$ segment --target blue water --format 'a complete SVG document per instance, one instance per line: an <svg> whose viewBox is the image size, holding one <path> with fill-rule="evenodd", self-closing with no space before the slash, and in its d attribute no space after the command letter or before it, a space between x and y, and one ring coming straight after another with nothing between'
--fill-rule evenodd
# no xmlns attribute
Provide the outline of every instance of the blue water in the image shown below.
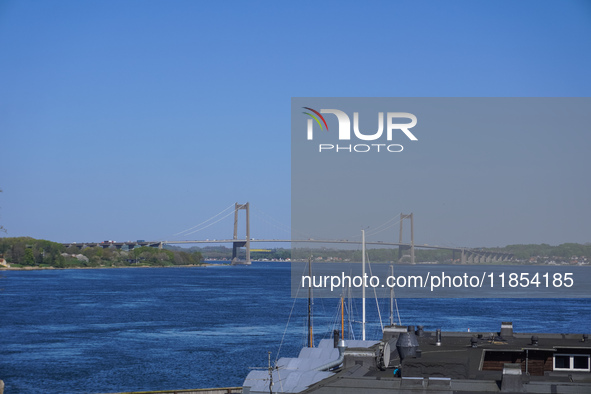
<svg viewBox="0 0 591 394"><path fill-rule="evenodd" d="M296 356L304 342L307 301L290 299L290 263L255 263L249 267L169 268L20 271L0 272L0 377L6 384L5 393L94 393L232 386L240 386L251 367L266 367L268 350L274 360L289 320L280 356ZM516 332L591 332L591 301L584 299L549 300L497 299L400 299L398 305L403 324L425 325L425 329L499 331L501 321L513 321ZM338 300L315 300L315 340L330 336L335 322L340 319L337 312ZM374 300L368 300L368 338L378 337L380 329ZM382 304L382 317L387 320L388 304ZM358 303L352 311L361 311Z"/></svg>

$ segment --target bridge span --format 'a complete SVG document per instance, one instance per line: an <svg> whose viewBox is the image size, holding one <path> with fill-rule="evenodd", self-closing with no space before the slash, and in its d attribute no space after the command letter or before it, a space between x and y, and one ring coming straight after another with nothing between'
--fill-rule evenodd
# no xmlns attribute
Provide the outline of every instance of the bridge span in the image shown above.
<svg viewBox="0 0 591 394"><path fill-rule="evenodd" d="M106 248L113 247L120 249L125 245L130 249L137 247L145 246L162 248L165 245L204 244L226 244L230 243L234 245L234 249L233 258L236 258L235 251L238 247L245 247L247 243L301 243L324 244L340 244L361 245L361 241L345 240L311 239L296 240L284 239L259 239L251 238L250 240L244 239L222 239L159 241L138 241L118 242L108 241L102 242L62 243L66 247L77 247L81 249L85 247L99 247ZM440 246L436 245L388 242L378 241L366 241L366 245L372 245L388 247L397 246L402 251L416 248L425 249L448 250L453 252L453 260L457 252L461 263L484 263L504 261L508 261L513 258L513 254L507 253L485 251L473 248ZM242 262L247 264L250 262L250 258L246 261ZM250 252L250 246L246 249Z"/></svg>
<svg viewBox="0 0 591 394"><path fill-rule="evenodd" d="M307 243L330 244L345 244L360 245L361 241L314 239L295 240L289 239L256 239L250 237L250 203L245 204L235 203L234 208L233 239L208 240L145 241L143 240L123 242L106 241L102 242L78 243L63 243L67 247L101 247L106 248L110 247L121 248L125 245L130 248L145 246L162 248L166 244L199 244L232 243L232 264L250 264L250 246L251 242L268 243ZM424 244L420 245L414 243L414 220L413 213L407 214L400 213L400 222L399 242L366 242L367 245L392 246L398 246L400 260L408 255L404 254L409 252L411 264L415 262L414 248L452 250L452 259L455 260L458 252L461 263L483 263L512 260L513 255L508 253L493 252L470 248L438 246ZM246 239L238 239L238 213L241 209L246 211ZM410 219L410 243L402 243L403 225L404 219ZM245 260L241 261L237 258L239 248L245 248L246 254Z"/></svg>

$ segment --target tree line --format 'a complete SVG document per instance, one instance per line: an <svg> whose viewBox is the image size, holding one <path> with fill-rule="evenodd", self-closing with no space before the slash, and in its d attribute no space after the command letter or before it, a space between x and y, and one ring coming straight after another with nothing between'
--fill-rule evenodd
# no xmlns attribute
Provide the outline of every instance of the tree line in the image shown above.
<svg viewBox="0 0 591 394"><path fill-rule="evenodd" d="M183 248L174 246L165 246L164 250L145 246L127 250L97 247L87 247L83 249L73 246L67 248L60 243L28 237L15 237L11 238L0 238L0 256L14 267L46 267L65 268L88 267L109 267L141 265L146 266L182 266L202 264L205 259L230 260L233 250L224 246ZM525 261L544 258L567 261L573 257L591 259L591 244L566 243L555 246L544 244L518 244L494 248L473 248L484 251L512 253L515 259ZM277 248L267 252L251 252L251 260L286 260L292 258L305 261L311 255L315 261L361 261L361 250L351 250L322 248L316 249L293 249ZM416 263L427 262L447 263L459 258L459 253L454 256L450 250L427 250L416 248L415 253ZM377 248L367 250L372 262L399 262L398 248Z"/></svg>
<svg viewBox="0 0 591 394"><path fill-rule="evenodd" d="M485 248L482 250L491 251L497 251L509 253L513 253L515 259L522 260L539 257L544 257L557 258L565 260L575 257L584 257L591 260L591 243L580 244L576 243L565 243L555 246L543 243L544 244L520 244L510 245L500 248Z"/></svg>
<svg viewBox="0 0 591 394"><path fill-rule="evenodd" d="M40 267L69 268L92 267L145 266L179 266L198 265L203 263L202 255L199 251L190 252L179 250L173 251L148 247L140 247L129 250L97 247L87 247L80 249L74 246L66 247L62 244L29 237L15 237L11 238L0 238L0 255L13 267Z"/></svg>

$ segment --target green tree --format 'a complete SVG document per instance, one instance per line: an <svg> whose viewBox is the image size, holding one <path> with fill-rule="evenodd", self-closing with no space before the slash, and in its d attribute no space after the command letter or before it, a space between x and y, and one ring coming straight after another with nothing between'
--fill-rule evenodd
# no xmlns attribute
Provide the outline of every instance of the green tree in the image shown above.
<svg viewBox="0 0 591 394"><path fill-rule="evenodd" d="M24 258L25 252L25 246L24 242L18 242L18 241L14 243L13 242L10 255L11 253L11 261L18 264L22 263Z"/></svg>
<svg viewBox="0 0 591 394"><path fill-rule="evenodd" d="M107 248L106 249L102 249L102 256L99 256L103 259L108 260L115 260L118 255L117 251L115 249Z"/></svg>
<svg viewBox="0 0 591 394"><path fill-rule="evenodd" d="M203 262L203 257L201 252L200 251L196 251L192 253L193 264L202 264Z"/></svg>
<svg viewBox="0 0 591 394"><path fill-rule="evenodd" d="M66 266L66 260L64 256L60 255L59 254L53 263L53 265L57 268L65 268Z"/></svg>
<svg viewBox="0 0 591 394"><path fill-rule="evenodd" d="M82 249L82 254L88 258L91 259L94 257L98 257L100 259L103 255L103 251L102 247L98 246L96 247L89 247Z"/></svg>
<svg viewBox="0 0 591 394"><path fill-rule="evenodd" d="M174 264L177 265L187 265L192 263L192 257L190 254L183 251L175 251L173 252L174 256Z"/></svg>
<svg viewBox="0 0 591 394"><path fill-rule="evenodd" d="M23 263L26 265L32 266L35 265L35 257L32 248L26 248L24 252L24 258Z"/></svg>
<svg viewBox="0 0 591 394"><path fill-rule="evenodd" d="M75 246L68 246L70 247L66 248L65 252L69 254L73 254L75 255L80 253L80 250Z"/></svg>

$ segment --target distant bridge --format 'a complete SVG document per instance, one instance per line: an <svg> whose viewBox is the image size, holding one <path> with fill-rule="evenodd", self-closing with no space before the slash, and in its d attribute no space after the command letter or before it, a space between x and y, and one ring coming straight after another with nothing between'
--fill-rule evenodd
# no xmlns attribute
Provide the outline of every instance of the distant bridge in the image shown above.
<svg viewBox="0 0 591 394"><path fill-rule="evenodd" d="M389 246L397 246L402 250L410 250L411 248L430 249L448 250L452 251L454 261L456 252L462 263L484 263L504 261L508 261L513 258L513 254L508 253L492 252L469 248L455 247L450 247L425 244L421 245L406 243L397 243L377 241L378 242L366 242L366 245ZM165 245L174 244L233 244L246 245L247 239L213 239L211 240L195 240L173 241L144 241L110 242L62 243L67 247L76 247L80 248L89 247L100 247L105 248L114 247L119 249L126 245L130 249L137 247L145 246L161 248ZM306 243L329 244L342 244L361 245L361 241L308 239L302 240L276 239L258 239L250 238L249 243L255 242L260 243Z"/></svg>
<svg viewBox="0 0 591 394"><path fill-rule="evenodd" d="M228 239L168 241L144 241L144 240L121 242L110 241L98 242L68 243L62 243L67 247L77 247L81 249L85 247L100 247L105 248L114 247L119 249L126 245L129 249L145 246L162 248L166 244L194 244L231 243L233 247L232 258L232 264L250 264L251 242L266 243L308 243L331 244L344 244L361 245L362 241L350 241L346 239L336 240L305 239L301 240L285 239L256 239L250 237L250 212L249 203L242 204L236 203L234 210L234 233L232 239ZM455 260L458 253L461 263L485 263L511 260L514 254L484 251L479 249L459 247L451 247L414 243L414 228L413 213L400 215L400 238L398 243L377 241L371 242L366 242L366 245L391 246L399 246L399 259L406 257L405 252L409 251L411 264L415 262L414 248L448 250L452 251L452 259ZM246 239L238 239L238 210L246 210ZM402 243L403 219L410 219L411 231L411 243ZM246 249L246 257L243 262L238 259L238 249L243 247Z"/></svg>

